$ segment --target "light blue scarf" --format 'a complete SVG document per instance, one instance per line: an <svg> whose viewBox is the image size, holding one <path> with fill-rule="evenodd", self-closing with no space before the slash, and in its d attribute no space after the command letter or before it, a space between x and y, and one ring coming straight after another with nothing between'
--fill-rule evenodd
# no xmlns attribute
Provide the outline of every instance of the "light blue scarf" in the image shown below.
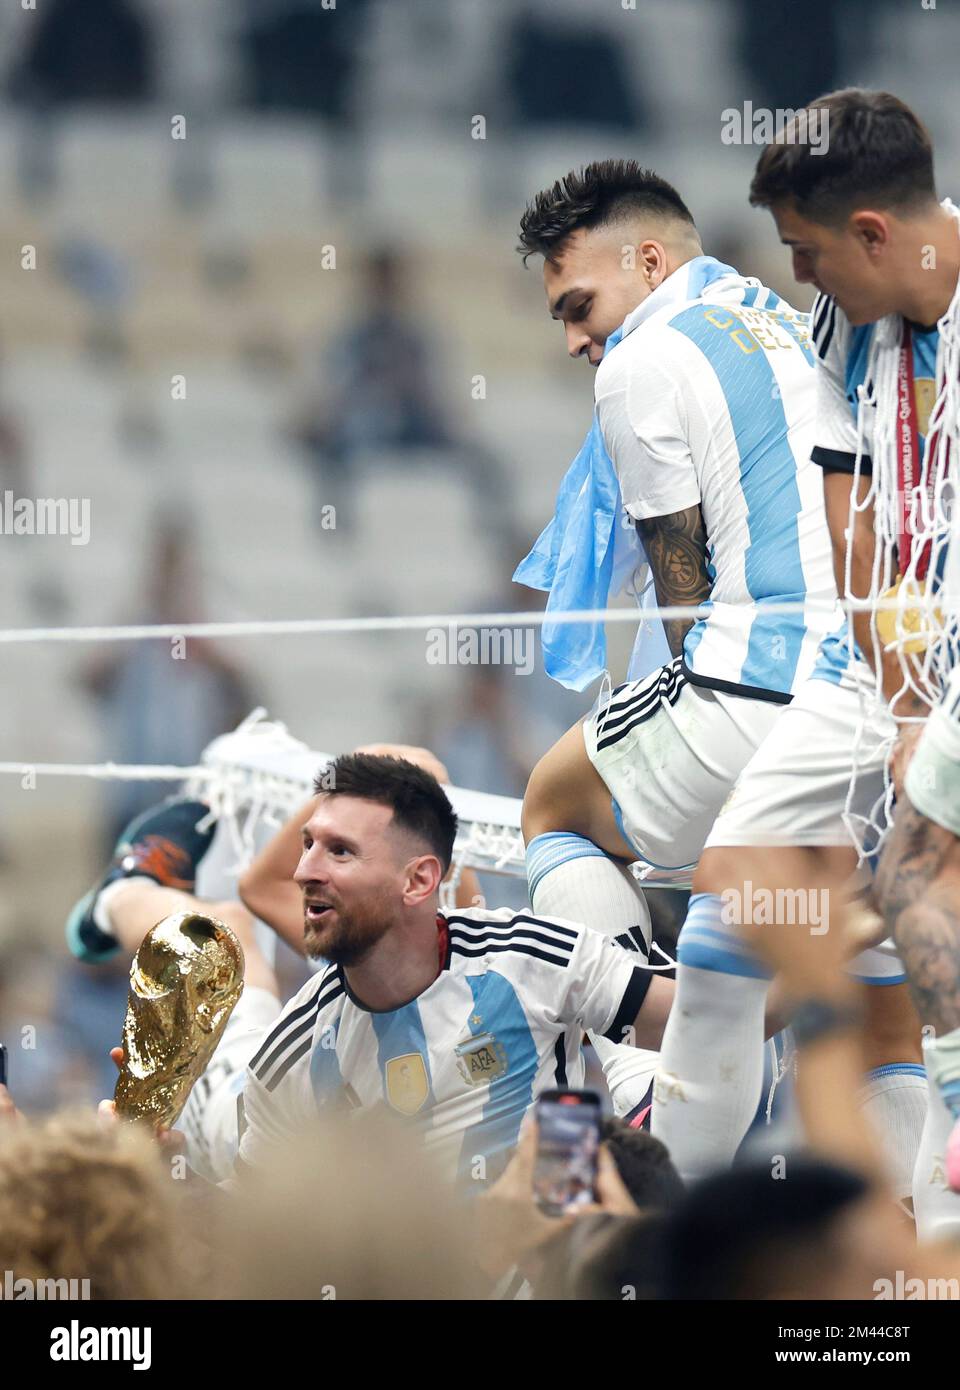
<svg viewBox="0 0 960 1390"><path fill-rule="evenodd" d="M549 593L545 611L605 609L611 596L619 594L646 557L634 523L624 509L616 470L605 446L595 411L590 432L562 481L557 498L555 514L513 576L513 581ZM540 631L545 670L554 679L569 689L583 690L606 670L606 639L602 622L560 623L545 621ZM672 659L660 618L643 619L630 660L629 678L638 679ZM712 258L698 257L673 274L684 277L683 288L671 286L673 297L695 299L715 280L737 275L736 271ZM656 606L656 596L651 582L640 597L640 607ZM623 325L607 338L604 357L621 342ZM646 301L653 310L659 289ZM660 289L665 289L675 277L671 275Z"/></svg>

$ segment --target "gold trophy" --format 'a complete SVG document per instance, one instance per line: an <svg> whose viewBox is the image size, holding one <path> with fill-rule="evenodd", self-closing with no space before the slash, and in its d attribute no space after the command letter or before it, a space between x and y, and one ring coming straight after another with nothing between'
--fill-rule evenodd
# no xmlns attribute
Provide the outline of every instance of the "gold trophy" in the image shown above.
<svg viewBox="0 0 960 1390"><path fill-rule="evenodd" d="M115 1091L116 1112L124 1118L148 1120L154 1128L170 1128L178 1117L193 1086L207 1066L243 988L244 956L236 935L221 921L196 913L180 913L165 917L146 934L132 963L127 1008L123 1029L123 1062Z"/></svg>

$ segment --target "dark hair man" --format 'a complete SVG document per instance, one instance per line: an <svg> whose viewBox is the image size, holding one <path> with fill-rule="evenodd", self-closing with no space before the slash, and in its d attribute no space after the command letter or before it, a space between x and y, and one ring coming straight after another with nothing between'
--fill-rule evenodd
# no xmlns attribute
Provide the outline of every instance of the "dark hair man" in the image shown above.
<svg viewBox="0 0 960 1390"><path fill-rule="evenodd" d="M659 603L691 609L705 602L706 614L666 622L671 660L642 679L618 687L541 758L529 781L522 812L531 900L537 912L565 912L614 936L631 931L649 947L650 917L629 864L686 870L696 865L713 822L742 771L812 668L820 638L836 622L835 593L819 472L812 466L814 377L806 320L762 285L704 254L693 218L677 190L633 161L608 160L574 171L534 197L521 222L521 249L541 254L548 310L563 324L568 352L596 366L596 451L619 487L614 525L639 531ZM684 1017L697 1016L718 994L718 972L732 963L733 980L720 1031L728 1046L708 1049L716 1064L707 1092L718 1097L733 1087L748 1123L756 1109L762 1073L739 1038L754 1019L746 998L763 1010L767 984L717 945L726 931L717 883L700 871L686 922L703 946L687 974ZM610 1084L633 1062L627 1053L612 1059L602 1038L597 1046ZM583 541L596 529L589 477L574 497L590 513ZM561 541L558 573L580 562L578 547ZM649 987L648 1007L673 987L660 977ZM798 603L791 616L765 611L788 598ZM750 1076L739 1076L740 1058L750 1056ZM526 561L514 577L528 583Z"/></svg>
<svg viewBox="0 0 960 1390"><path fill-rule="evenodd" d="M815 675L829 684L829 716L819 718L809 696L801 696L738 790L738 804L718 820L710 842L728 847L730 882L747 874L755 883L774 873L799 888L824 882L824 847L836 844L845 808L872 822L885 794L884 766L899 720L924 720L955 650L951 639L936 640L940 617L934 611L948 538L947 455L958 443L957 410L960 214L950 201L937 202L931 137L913 111L891 93L853 89L827 94L795 117L796 137L812 111L829 121L826 153L817 154L800 138L778 140L762 152L751 188L751 202L770 209L782 240L792 251L795 277L819 289L813 312L818 388L814 461L821 466L839 588L848 597L873 601L826 643ZM946 706L935 712L923 740L926 756L907 772L906 788L899 787L895 825L882 854L878 888L886 923L900 951L921 1020L933 1023L939 1036L924 1047L928 1076L942 1088L932 1099L913 1181L915 1210L921 1235L960 1215L960 1204L946 1192L937 1166L949 1136L949 1108L960 1116L960 1066L956 1061L960 998L948 984L960 946L960 918L952 908L957 880L959 819L946 770L957 762L956 736L939 737L955 717ZM886 1066L871 1084L900 1088L883 1125L888 1133L915 1134L926 1097L914 1058L920 1028L916 1016L900 1004L901 1066ZM767 866L743 849L748 826L763 826ZM960 1186L960 1142L955 1141L952 1180ZM903 979L896 956L888 955L890 980ZM899 604L886 614L872 605L885 596ZM784 845L794 844L795 870L786 862ZM792 766L803 774L786 783L782 771ZM903 1102L909 1101L916 1117L907 1125ZM880 990L887 1004L904 991ZM913 1073L913 1101L903 1087Z"/></svg>

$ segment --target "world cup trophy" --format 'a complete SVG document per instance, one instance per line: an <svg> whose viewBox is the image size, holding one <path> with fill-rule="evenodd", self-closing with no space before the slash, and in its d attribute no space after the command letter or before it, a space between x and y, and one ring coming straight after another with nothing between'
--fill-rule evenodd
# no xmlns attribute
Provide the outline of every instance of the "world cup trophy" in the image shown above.
<svg viewBox="0 0 960 1390"><path fill-rule="evenodd" d="M156 1129L170 1128L178 1117L193 1086L207 1066L243 989L244 955L237 937L224 923L196 912L170 915L151 928L142 941L131 967L127 1009L123 1027L123 1061L115 1091L116 1112L122 1118L147 1120Z"/></svg>

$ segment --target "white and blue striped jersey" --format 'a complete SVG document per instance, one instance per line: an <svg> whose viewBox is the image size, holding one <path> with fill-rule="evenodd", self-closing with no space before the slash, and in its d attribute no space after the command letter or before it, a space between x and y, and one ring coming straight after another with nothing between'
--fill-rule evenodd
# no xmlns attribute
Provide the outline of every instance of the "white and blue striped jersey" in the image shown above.
<svg viewBox="0 0 960 1390"><path fill-rule="evenodd" d="M243 1097L245 1124L239 1151L239 1165L256 1164L273 1146L291 1138L325 1112L361 1110L385 1106L416 1127L455 1180L496 1177L515 1145L523 1116L542 1090L584 1085L583 1032L592 1029L620 1043L639 1012L648 987L649 973L636 965L637 955L607 936L576 923L507 908L494 911L477 908L439 914L450 934L446 961L435 981L414 1000L388 1013L372 1011L353 995L342 968L331 964L289 1002L249 1063Z"/></svg>
<svg viewBox="0 0 960 1390"><path fill-rule="evenodd" d="M826 606L836 595L820 471L812 465L815 378L808 320L766 288L703 256L678 269L626 319L622 340L597 368L596 410L606 446L617 471L625 510L635 520L656 518L699 504L705 525L711 586L708 614L685 635L684 672L693 683L786 703L810 674L821 638L837 623L837 613ZM799 606L791 615L764 612L768 605L793 601Z"/></svg>
<svg viewBox="0 0 960 1390"><path fill-rule="evenodd" d="M853 327L833 297L819 294L812 309L811 322L816 359L816 427L812 461L827 471L854 473L858 442L858 388L871 389L867 369L876 323ZM927 329L913 325L912 332L914 386L922 461L930 414L936 394L937 362L940 335L937 326ZM845 620L823 642L812 676L838 685L849 665L856 645L851 643L848 625ZM872 475L871 455L874 408L864 409L861 475L867 477ZM877 402L875 408L897 411L897 401Z"/></svg>

